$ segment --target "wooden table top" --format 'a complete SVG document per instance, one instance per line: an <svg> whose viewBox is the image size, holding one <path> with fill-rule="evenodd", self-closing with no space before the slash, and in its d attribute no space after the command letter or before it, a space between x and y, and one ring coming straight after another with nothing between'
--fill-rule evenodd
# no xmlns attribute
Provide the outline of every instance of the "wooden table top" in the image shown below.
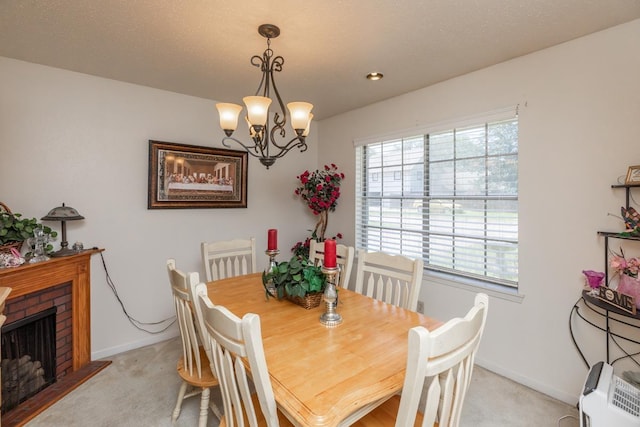
<svg viewBox="0 0 640 427"><path fill-rule="evenodd" d="M279 408L302 426L336 426L353 414L388 398L402 389L406 366L408 330L413 326L422 325L432 330L442 323L423 315L383 303L346 289L339 289L339 303L336 311L344 317L342 324L328 329L318 321L325 308L324 302L317 308L307 310L289 301L266 300L260 273L208 282L208 294L213 303L225 306L240 318L248 312L260 315L265 355L275 397Z"/></svg>

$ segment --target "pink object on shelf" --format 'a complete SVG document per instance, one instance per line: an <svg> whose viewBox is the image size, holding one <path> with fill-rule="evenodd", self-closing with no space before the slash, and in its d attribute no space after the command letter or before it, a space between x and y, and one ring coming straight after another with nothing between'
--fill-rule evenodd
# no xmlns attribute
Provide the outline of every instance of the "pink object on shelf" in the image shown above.
<svg viewBox="0 0 640 427"><path fill-rule="evenodd" d="M603 280L605 276L604 272L599 272L591 270L584 270L581 272L585 275L588 285L593 289L598 289L602 284Z"/></svg>
<svg viewBox="0 0 640 427"><path fill-rule="evenodd" d="M267 250L277 250L277 229L269 229L268 232L268 245Z"/></svg>
<svg viewBox="0 0 640 427"><path fill-rule="evenodd" d="M324 243L324 261L323 265L327 268L334 268L337 266L336 253L336 241L333 239L327 239Z"/></svg>
<svg viewBox="0 0 640 427"><path fill-rule="evenodd" d="M621 274L619 282L616 291L623 294L635 297L635 303L637 308L640 308L640 279L629 276L625 274Z"/></svg>

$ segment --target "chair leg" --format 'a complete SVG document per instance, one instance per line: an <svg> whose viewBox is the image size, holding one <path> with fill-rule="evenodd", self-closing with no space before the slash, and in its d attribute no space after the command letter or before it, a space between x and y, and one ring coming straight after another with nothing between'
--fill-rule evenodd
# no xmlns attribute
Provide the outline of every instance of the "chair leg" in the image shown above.
<svg viewBox="0 0 640 427"><path fill-rule="evenodd" d="M201 397L200 412L199 423L199 427L206 427L207 423L210 395L210 389L205 387L206 388L202 388Z"/></svg>
<svg viewBox="0 0 640 427"><path fill-rule="evenodd" d="M185 381L183 381L179 390L178 396L175 408L172 415L172 423L175 423L179 416L181 411L181 408L188 385Z"/></svg>
<svg viewBox="0 0 640 427"><path fill-rule="evenodd" d="M223 419L223 413L220 409L215 403L214 401L210 399L209 405L211 410L215 414L219 421Z"/></svg>

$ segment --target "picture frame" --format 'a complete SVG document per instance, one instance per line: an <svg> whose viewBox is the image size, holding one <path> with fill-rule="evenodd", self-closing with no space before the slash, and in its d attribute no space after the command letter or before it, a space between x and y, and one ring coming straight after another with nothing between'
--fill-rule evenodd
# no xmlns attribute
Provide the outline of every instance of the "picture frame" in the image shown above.
<svg viewBox="0 0 640 427"><path fill-rule="evenodd" d="M232 208L247 208L247 184L248 152L168 142L149 140L148 189L148 209Z"/></svg>
<svg viewBox="0 0 640 427"><path fill-rule="evenodd" d="M630 184L639 184L640 186L640 165L637 165L633 166L629 166L628 171L626 177L625 184L629 185Z"/></svg>

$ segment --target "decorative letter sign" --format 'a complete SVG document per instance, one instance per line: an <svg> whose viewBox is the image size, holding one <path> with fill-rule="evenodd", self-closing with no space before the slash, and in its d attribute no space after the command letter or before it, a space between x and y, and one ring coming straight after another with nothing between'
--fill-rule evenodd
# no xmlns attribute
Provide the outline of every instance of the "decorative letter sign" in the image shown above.
<svg viewBox="0 0 640 427"><path fill-rule="evenodd" d="M629 295L623 294L602 285L599 289L599 293L597 296L597 298L626 312L636 315L636 309L635 298Z"/></svg>

